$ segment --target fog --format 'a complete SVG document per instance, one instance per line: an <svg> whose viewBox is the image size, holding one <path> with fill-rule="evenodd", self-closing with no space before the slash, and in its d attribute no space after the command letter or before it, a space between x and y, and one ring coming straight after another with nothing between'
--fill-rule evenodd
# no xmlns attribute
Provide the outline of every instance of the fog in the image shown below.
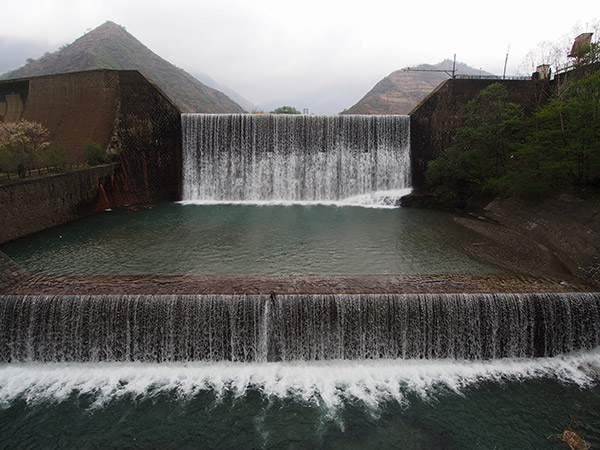
<svg viewBox="0 0 600 450"><path fill-rule="evenodd" d="M24 65L26 58L36 58L46 51L54 51L108 20L118 23L161 57L191 73L205 73L221 84L229 86L254 104L263 104L286 98L308 96L317 92L343 86L365 93L378 81L393 71L408 66L423 63L433 64L456 54L459 61L492 73L502 74L508 51L507 74L521 74L528 70L526 56L541 41L558 41L576 25L584 29L591 18L585 13L597 5L590 0L584 0L571 8L557 8L539 3L510 0L495 4L467 1L392 2L388 0L352 1L305 0L301 2L224 0L188 2L180 0L160 1L4 0L0 22L0 73Z"/></svg>

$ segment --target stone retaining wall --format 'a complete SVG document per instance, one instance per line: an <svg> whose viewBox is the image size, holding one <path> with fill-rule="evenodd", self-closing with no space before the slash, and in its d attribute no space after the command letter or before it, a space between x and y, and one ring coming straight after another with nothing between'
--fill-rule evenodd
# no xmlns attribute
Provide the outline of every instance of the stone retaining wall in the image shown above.
<svg viewBox="0 0 600 450"><path fill-rule="evenodd" d="M100 183L109 184L117 169L117 165L111 164L97 167L82 169L67 173L22 180L0 186L0 243L2 243L75 220L105 207L98 204Z"/></svg>

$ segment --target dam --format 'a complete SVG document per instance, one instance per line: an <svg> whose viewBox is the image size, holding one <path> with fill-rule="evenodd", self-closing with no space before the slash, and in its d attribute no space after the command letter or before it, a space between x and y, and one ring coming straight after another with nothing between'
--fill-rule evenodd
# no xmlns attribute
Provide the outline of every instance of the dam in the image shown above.
<svg viewBox="0 0 600 450"><path fill-rule="evenodd" d="M586 284L551 274L525 273L461 250L496 248L482 238L461 238L444 218L396 207L398 197L410 189L410 125L408 117L254 117L239 115L183 115L182 120L182 195L181 202L104 212L76 224L71 224L3 245L1 249L26 271L17 282L3 287L0 314L0 399L4 405L0 418L16 445L37 438L17 433L26 426L31 411L49 417L57 407L77 425L64 432L68 442L83 446L80 434L97 446L103 438L88 431L95 426L115 428L115 443L133 445L126 428L151 430L137 435L144 446L161 441L161 432L182 447L201 435L208 446L266 447L293 444L324 448L354 440L351 430L370 423L359 443L378 442L403 448L476 448L501 443L507 448L540 443L535 428L551 431L549 423L565 423L569 403L582 422L597 423L600 322L600 295ZM545 410L523 430L505 433L512 419L525 416L533 408ZM135 406L143 414L137 419L121 415ZM183 242L172 260L166 257L176 240ZM200 272L188 271L185 261L202 264ZM139 251L134 258L125 241L135 242ZM484 417L502 418L473 428ZM402 235L401 239L379 240L379 235ZM362 253L343 253L345 247L362 249ZM434 234L423 231L441 221ZM410 225L402 216L421 217ZM303 232L279 235L298 226ZM402 241L426 245L402 247ZM597 443L592 429L587 440ZM267 247L278 252L258 253ZM107 222L97 228L91 222Z"/></svg>

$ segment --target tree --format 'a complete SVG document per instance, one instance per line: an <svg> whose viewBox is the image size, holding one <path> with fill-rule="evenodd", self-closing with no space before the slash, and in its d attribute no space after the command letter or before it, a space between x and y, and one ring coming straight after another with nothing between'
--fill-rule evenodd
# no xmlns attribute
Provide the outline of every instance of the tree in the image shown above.
<svg viewBox="0 0 600 450"><path fill-rule="evenodd" d="M524 134L524 113L522 107L508 101L507 89L500 83L494 83L484 89L468 103L465 112L467 118L463 127L459 129L455 136L451 147L436 159L428 164L426 175L428 183L435 185L444 185L452 188L464 195L478 194L494 188L494 181L505 174L515 143L520 141Z"/></svg>
<svg viewBox="0 0 600 450"><path fill-rule="evenodd" d="M96 142L92 141L88 141L85 146L85 153L88 164L91 166L99 165L104 163L105 157L104 153L100 145Z"/></svg>
<svg viewBox="0 0 600 450"><path fill-rule="evenodd" d="M526 141L516 152L510 178L519 178L536 179L538 184L543 183L549 188L560 189L567 187L579 192L591 187L595 188L600 187L600 72L596 72L594 75L569 84L560 94L545 105L535 114L536 126Z"/></svg>
<svg viewBox="0 0 600 450"><path fill-rule="evenodd" d="M452 145L444 154L429 163L426 174L427 180L431 185L448 187L463 195L479 194L485 191L496 194L515 196L540 196L552 190L558 191L573 190L577 192L600 188L600 71L591 76L574 81L578 77L572 77L559 93L530 116L525 116L520 108L508 102L501 89L492 85L470 102L467 109L468 118L464 126L457 132Z"/></svg>
<svg viewBox="0 0 600 450"><path fill-rule="evenodd" d="M50 147L44 156L42 164L50 169L50 168L54 168L54 170L59 170L65 168L66 166L75 164L76 161L74 155L63 146L56 145L51 147Z"/></svg>
<svg viewBox="0 0 600 450"><path fill-rule="evenodd" d="M49 134L47 129L39 123L22 120L15 123L0 123L0 148L4 154L3 159L5 165L8 160L8 165L12 166L11 169L18 172L19 177L24 178L28 172L39 167L38 163L44 150L51 144L48 142Z"/></svg>
<svg viewBox="0 0 600 450"><path fill-rule="evenodd" d="M593 32L596 41L591 44L598 45L598 37L600 34L600 22L596 18L586 22L585 27L580 23L574 25L569 33L563 35L555 42L543 41L538 43L535 49L531 50L526 56L521 66L521 70L526 73L531 73L538 65L549 65L553 73L564 69L573 65L574 61L568 57L575 38L583 32Z"/></svg>
<svg viewBox="0 0 600 450"><path fill-rule="evenodd" d="M295 108L291 106L284 106L277 108L270 113L274 114L301 114L301 112Z"/></svg>

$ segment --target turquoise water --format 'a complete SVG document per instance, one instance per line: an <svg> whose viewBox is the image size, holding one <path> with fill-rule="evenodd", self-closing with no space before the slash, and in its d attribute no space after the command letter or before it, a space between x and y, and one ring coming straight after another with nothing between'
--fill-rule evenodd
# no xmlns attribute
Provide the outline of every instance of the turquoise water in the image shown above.
<svg viewBox="0 0 600 450"><path fill-rule="evenodd" d="M133 211L125 209L108 211L4 245L0 249L26 269L34 273L66 275L119 274L418 274L439 273L505 273L510 271L484 257L488 254L502 252L497 245L456 225L449 216L433 211L396 208L371 208L344 206L304 205L187 205L172 203L155 205L150 209Z"/></svg>
<svg viewBox="0 0 600 450"><path fill-rule="evenodd" d="M415 360L344 360L248 363L220 362L156 363L0 363L0 448L154 448L180 449L203 448L250 449L551 449L569 448L549 436L578 421L578 433L594 448L600 446L600 349L546 358L469 361L449 359ZM2 246L1 250L31 272L55 274L347 274L508 273L511 269L485 255L507 252L501 247L456 225L449 216L434 211L314 205L203 205L159 204L150 209L109 211Z"/></svg>
<svg viewBox="0 0 600 450"><path fill-rule="evenodd" d="M140 364L24 364L0 365L0 448L216 448L239 449L268 448L301 449L313 448L366 449L550 449L568 448L547 436L562 433L563 428L577 420L579 434L595 448L600 444L600 389L598 382L600 355L597 350L567 357L466 362L448 360L426 361L350 361L244 364L240 363Z"/></svg>

